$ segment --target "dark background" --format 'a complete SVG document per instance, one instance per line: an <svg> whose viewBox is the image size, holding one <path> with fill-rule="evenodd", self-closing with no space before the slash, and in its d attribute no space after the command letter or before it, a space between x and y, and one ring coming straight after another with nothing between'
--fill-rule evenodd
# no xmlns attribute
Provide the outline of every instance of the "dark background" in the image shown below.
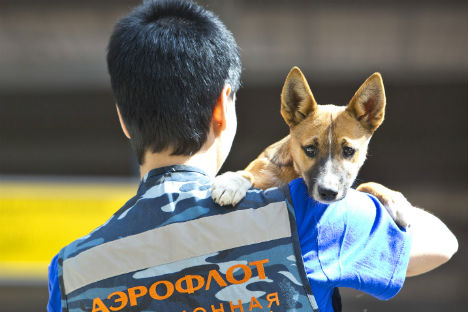
<svg viewBox="0 0 468 312"><path fill-rule="evenodd" d="M401 293L389 302L381 302L355 291L344 290L344 311L464 311L468 308L467 201L467 48L468 34L466 2L457 0L437 1L345 1L251 1L245 0L217 1L199 1L217 13L235 35L241 49L244 70L242 87L238 94L237 107L239 127L231 153L222 171L242 169L268 145L289 134L279 112L279 96L284 79L291 66L298 65L303 71L319 104L345 105L364 80L375 71L382 72L387 96L387 111L385 123L376 133L370 145L368 159L358 177L359 181L377 181L403 192L411 202L436 214L453 230L460 242L459 251L449 263L425 275L408 279ZM114 23L140 1L52 1L0 0L0 173L3 180L20 176L136 176L137 167L128 143L119 128L105 66L106 44ZM42 311L47 299L46 282L40 283L15 285L0 283L0 299L10 311ZM29 300L17 300L25 292Z"/></svg>

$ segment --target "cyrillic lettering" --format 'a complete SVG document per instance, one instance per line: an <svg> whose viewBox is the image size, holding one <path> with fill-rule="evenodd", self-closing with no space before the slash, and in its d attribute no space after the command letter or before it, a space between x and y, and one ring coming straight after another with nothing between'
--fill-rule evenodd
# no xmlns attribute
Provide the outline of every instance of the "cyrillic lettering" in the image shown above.
<svg viewBox="0 0 468 312"><path fill-rule="evenodd" d="M137 298L144 296L147 292L147 288L144 286L137 286L128 289L129 298L130 302L130 306L134 306L137 305ZM138 290L138 294L137 292Z"/></svg>
<svg viewBox="0 0 468 312"><path fill-rule="evenodd" d="M266 277L264 270L264 268L263 264L268 263L269 261L269 259L265 259L261 260L255 261L249 263L250 266L254 266L255 265L257 269L258 273L259 280L260 279L265 279Z"/></svg>
<svg viewBox="0 0 468 312"><path fill-rule="evenodd" d="M253 308L258 308L263 309L263 307L258 301L255 297L252 297L250 302L249 311L252 311Z"/></svg>
<svg viewBox="0 0 468 312"><path fill-rule="evenodd" d="M115 299L114 302L117 303L121 302L120 306L116 307L110 306L109 309L113 311L117 311L122 309L126 306L128 302L128 299L127 294L121 291L117 291L117 292L111 293L107 298L107 299L111 300L111 298L115 296L119 296L119 298Z"/></svg>
<svg viewBox="0 0 468 312"><path fill-rule="evenodd" d="M204 279L202 276L198 275L187 275L183 277L176 281L175 286L176 290L181 293L186 293L191 294L203 287L204 283ZM184 282L185 280L186 288L182 288L182 282ZM197 284L195 287L193 284L193 280L197 280Z"/></svg>
<svg viewBox="0 0 468 312"><path fill-rule="evenodd" d="M159 300L163 300L168 298L172 295L174 291L174 287L172 283L168 281L163 280L161 281L156 282L150 286L149 291L150 296L154 299ZM159 285L161 284L165 285L166 289L166 293L167 294L163 295L158 294L157 290L157 286Z"/></svg>
<svg viewBox="0 0 468 312"><path fill-rule="evenodd" d="M223 303L220 303L220 306L217 310L214 305L211 305L212 312L224 312L224 308Z"/></svg>
<svg viewBox="0 0 468 312"><path fill-rule="evenodd" d="M93 307L92 312L100 312L98 311L106 312L110 312L109 310L102 301L99 297L93 299Z"/></svg>
<svg viewBox="0 0 468 312"><path fill-rule="evenodd" d="M220 287L224 287L228 285L220 275L218 271L214 270L210 270L209 273L207 280L205 289L208 290L210 289L211 280L214 279Z"/></svg>
<svg viewBox="0 0 468 312"><path fill-rule="evenodd" d="M238 305L233 305L233 303L231 301L229 302L230 306L231 312L233 312L236 310L234 309L239 309L240 312L243 312L243 308L241 300L238 300Z"/></svg>
<svg viewBox="0 0 468 312"><path fill-rule="evenodd" d="M237 264L239 265L235 265L229 268L226 273L226 279L232 284L239 284L243 283L247 281L251 278L252 272L250 268L246 265L242 264ZM236 269L241 267L244 272L244 277L240 280L235 279L233 273L235 269Z"/></svg>
<svg viewBox="0 0 468 312"><path fill-rule="evenodd" d="M266 296L266 298L269 303L268 308L270 308L272 306L273 302L276 302L276 305L279 306L279 301L278 294L276 291L275 293L271 293Z"/></svg>

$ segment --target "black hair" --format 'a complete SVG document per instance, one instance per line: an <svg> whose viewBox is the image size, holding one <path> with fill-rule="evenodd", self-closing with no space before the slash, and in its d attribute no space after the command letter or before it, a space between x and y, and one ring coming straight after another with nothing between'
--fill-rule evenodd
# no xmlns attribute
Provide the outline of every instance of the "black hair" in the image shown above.
<svg viewBox="0 0 468 312"><path fill-rule="evenodd" d="M143 164L145 151L158 152L171 148L173 155L191 155L199 151L206 140L210 127L214 106L225 84L230 83L233 95L238 89L240 84L241 65L238 47L231 33L213 13L188 0L154 0L146 1L117 23L113 32L108 46L107 61L114 97L131 137L131 144L136 153L139 163Z"/></svg>

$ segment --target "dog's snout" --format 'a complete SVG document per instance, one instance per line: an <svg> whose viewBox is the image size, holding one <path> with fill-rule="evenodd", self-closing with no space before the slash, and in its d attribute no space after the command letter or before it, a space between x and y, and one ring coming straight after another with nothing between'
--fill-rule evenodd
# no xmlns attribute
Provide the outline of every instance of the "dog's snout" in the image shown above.
<svg viewBox="0 0 468 312"><path fill-rule="evenodd" d="M322 200L328 201L332 201L336 199L338 192L334 190L326 188L320 187L318 187L318 192Z"/></svg>

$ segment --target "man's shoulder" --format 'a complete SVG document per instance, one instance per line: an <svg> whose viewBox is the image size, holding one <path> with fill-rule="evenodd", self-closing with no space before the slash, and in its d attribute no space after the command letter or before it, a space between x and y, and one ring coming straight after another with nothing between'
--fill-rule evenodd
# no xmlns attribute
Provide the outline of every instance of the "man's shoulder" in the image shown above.
<svg viewBox="0 0 468 312"><path fill-rule="evenodd" d="M264 190L256 188L252 188L248 190L244 198L237 204L236 208L239 209L257 208L265 206L274 203L281 202L290 201L290 196L288 187L286 185L281 187L275 187Z"/></svg>
<svg viewBox="0 0 468 312"><path fill-rule="evenodd" d="M332 209L339 213L344 213L348 214L351 219L355 218L372 220L375 219L377 213L383 209L382 205L376 198L369 194L358 191L353 189L349 189L345 197L341 200L330 205Z"/></svg>
<svg viewBox="0 0 468 312"><path fill-rule="evenodd" d="M59 258L65 259L70 258L84 251L99 245L118 238L121 237L126 230L121 227L125 211L134 206L138 200L137 196L135 196L130 199L120 208L117 207L117 211L113 215L109 216L107 220L88 233L78 238L62 248L58 255Z"/></svg>
<svg viewBox="0 0 468 312"><path fill-rule="evenodd" d="M329 210L333 210L336 217L344 213L348 213L351 211L356 215L365 215L374 214L376 209L381 207L381 203L376 198L369 194L357 191L353 189L349 189L345 197L341 200L332 203L326 204L321 203L312 198L308 193L307 186L302 178L298 178L289 183L289 193L296 209L309 209L307 210L315 209L316 211Z"/></svg>

